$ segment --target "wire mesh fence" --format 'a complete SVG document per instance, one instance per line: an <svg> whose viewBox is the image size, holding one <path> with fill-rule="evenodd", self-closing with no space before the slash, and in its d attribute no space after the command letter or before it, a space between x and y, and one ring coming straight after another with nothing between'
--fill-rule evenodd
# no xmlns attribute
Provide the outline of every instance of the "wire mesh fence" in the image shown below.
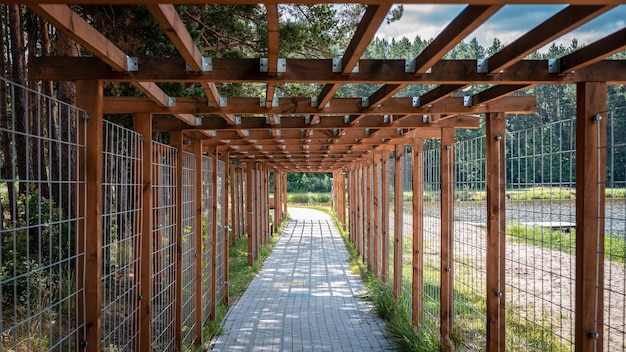
<svg viewBox="0 0 626 352"><path fill-rule="evenodd" d="M438 140L426 139L424 142L424 169L423 230L424 241L423 246L424 271L423 276L424 284L423 288L424 306L424 326L432 332L438 335L440 316L440 304L439 306L441 274L440 273L440 258L441 254L440 245L440 214L439 201L441 198L441 177L440 173L441 157L441 153Z"/></svg>
<svg viewBox="0 0 626 352"><path fill-rule="evenodd" d="M84 301L84 277L80 268L85 256L82 246L86 241L85 219L79 215L86 204L85 194L79 195L77 190L86 184L77 176L79 162L86 149L84 142L85 129L80 127L79 119L83 117L84 111L11 82L0 77L0 108L4 116L0 125L1 164L0 173L0 192L2 216L0 223L0 253L2 262L0 280L0 351L73 350L85 332L85 312L80 303Z"/></svg>
<svg viewBox="0 0 626 352"><path fill-rule="evenodd" d="M182 261L182 327L183 336L182 337L183 345L191 346L196 336L200 333L199 329L196 325L196 315L198 312L196 305L197 282L196 281L196 252L198 248L196 241L196 234L198 230L196 227L195 217L197 208L196 201L196 155L188 152L183 152L182 178L181 182L182 190Z"/></svg>
<svg viewBox="0 0 626 352"><path fill-rule="evenodd" d="M203 260L202 271L203 275L202 290L203 301L202 314L202 320L204 324L211 317L215 304L212 298L211 292L213 285L212 264L214 259L212 254L213 240L213 209L212 205L214 199L212 182L213 178L213 158L206 156L202 156L202 163L203 167L202 174L203 180L202 184L203 190L203 209L202 213L203 221L203 233L202 240Z"/></svg>
<svg viewBox="0 0 626 352"><path fill-rule="evenodd" d="M454 307L455 321L453 335L464 350L480 350L486 343L486 231L485 227L487 212L485 197L486 193L486 181L485 136L468 140L455 142L455 184L453 261L454 259Z"/></svg>
<svg viewBox="0 0 626 352"><path fill-rule="evenodd" d="M600 248L600 252L604 257L604 286L600 287L604 293L604 320L603 327L605 335L603 346L604 351L614 351L624 349L626 345L626 219L626 135L617 131L626 131L626 108L619 108L608 111L606 153L607 159L605 216L603 220L605 225L604 240L605 244L604 249Z"/></svg>
<svg viewBox="0 0 626 352"><path fill-rule="evenodd" d="M105 121L104 126L103 209L103 267L102 284L103 290L102 327L102 347L108 351L133 351L139 349L139 330L140 260L142 225L142 211L141 200L143 176L143 139L141 135L124 127Z"/></svg>
<svg viewBox="0 0 626 352"><path fill-rule="evenodd" d="M574 305L575 259L574 253L575 242L572 230L575 226L575 201L573 191L575 184L575 121L571 119L545 124L529 129L512 132L506 140L507 189L506 220L507 243L506 248L506 290L507 294L506 335L508 348L523 350L543 350L564 351L573 349Z"/></svg>
<svg viewBox="0 0 626 352"><path fill-rule="evenodd" d="M152 257L153 267L152 280L153 284L152 305L153 310L151 323L153 339L152 343L153 349L162 350L169 350L174 348L177 327L175 326L176 318L176 288L176 249L178 245L176 208L177 188L178 183L176 170L177 166L177 149L170 146L153 141L152 189L153 193L153 226L152 233L154 243Z"/></svg>
<svg viewBox="0 0 626 352"><path fill-rule="evenodd" d="M217 166L218 166L217 175L217 205L216 209L217 213L217 232L216 236L217 246L217 253L215 258L216 262L216 278L215 282L216 288L216 304L222 301L227 293L226 287L227 283L226 274L226 251L228 240L228 232L225 220L225 207L226 199L225 188L224 186L227 181L226 176L226 171L227 164L223 161L219 160Z"/></svg>

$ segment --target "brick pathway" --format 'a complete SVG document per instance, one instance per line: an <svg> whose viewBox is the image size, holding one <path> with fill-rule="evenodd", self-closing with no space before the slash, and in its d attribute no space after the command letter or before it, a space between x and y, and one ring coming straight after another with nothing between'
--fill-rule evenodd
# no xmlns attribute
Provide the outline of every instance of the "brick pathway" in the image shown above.
<svg viewBox="0 0 626 352"><path fill-rule="evenodd" d="M329 217L321 212L308 209L290 209L291 220L275 245L272 254L266 260L262 270L236 304L228 311L223 325L225 332L214 341L213 351L393 351L391 341L385 337L383 321L370 312L368 303L356 298L363 290L363 285L359 277L350 273L347 261L348 255L344 243Z"/></svg>

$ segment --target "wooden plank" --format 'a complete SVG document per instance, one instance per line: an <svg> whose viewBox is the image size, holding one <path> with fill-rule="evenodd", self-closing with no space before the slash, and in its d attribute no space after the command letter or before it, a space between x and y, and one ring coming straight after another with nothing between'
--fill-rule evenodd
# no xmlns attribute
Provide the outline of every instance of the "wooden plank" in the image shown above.
<svg viewBox="0 0 626 352"><path fill-rule="evenodd" d="M424 153L423 139L419 138L414 138L412 145L413 160L412 169L413 176L412 180L413 194L412 203L413 227L413 255L412 276L413 280L412 285L412 321L415 326L423 326L424 304L423 294L424 290L424 257L423 253L424 247L424 207L423 203L424 191Z"/></svg>
<svg viewBox="0 0 626 352"><path fill-rule="evenodd" d="M203 283L204 249L203 202L204 198L203 185L203 163L202 140L192 140L192 153L196 156L195 171L195 188L196 208L194 212L195 240L196 245L194 249L195 259L195 274L194 278L195 282L194 289L195 298L194 302L195 306L195 318L194 323L196 327L196 333L193 342L194 346L201 346L203 343L203 335L202 331L203 321L202 317L203 299Z"/></svg>
<svg viewBox="0 0 626 352"><path fill-rule="evenodd" d="M89 274L84 276L84 312L86 332L84 336L87 351L100 351L102 336L102 303L103 290L102 281L103 255L102 251L103 237L102 215L103 211L103 150L103 115L102 110L103 84L98 81L77 81L76 86L76 105L86 111L89 117L86 121L79 118L79 136L86 146L85 160L81 171L78 175L85 171L85 194L80 195L81 199L86 199L87 203L84 209L85 225L85 233L78 239L79 249L84 250L84 271ZM80 135L85 130L86 136Z"/></svg>
<svg viewBox="0 0 626 352"><path fill-rule="evenodd" d="M607 108L607 83L598 82L580 83L577 87L576 151L576 235L575 344L576 351L595 351L603 349L604 332L603 323L604 299L604 246L605 234L604 230L606 173L606 119L603 115Z"/></svg>
<svg viewBox="0 0 626 352"><path fill-rule="evenodd" d="M403 159L405 156L405 145L396 145L394 159L395 163L394 172L394 256L393 260L394 266L394 277L393 288L394 298L397 300L402 293L403 265L403 252L403 228L404 206L403 198L402 194L404 177L404 164Z"/></svg>
<svg viewBox="0 0 626 352"><path fill-rule="evenodd" d="M496 114L488 114L486 120L486 166L487 212L486 265L486 275L487 343L487 351L505 351L505 304L506 300L505 279L505 245L506 239L505 226L506 222L505 201L506 182L505 177L505 114L500 113Z"/></svg>
<svg viewBox="0 0 626 352"><path fill-rule="evenodd" d="M498 52L491 56L488 60L488 70L492 73L496 73L509 67L514 63L522 59L529 54L539 49L545 45L578 27L583 24L613 8L614 6L598 4L599 5L571 5L561 11L517 39Z"/></svg>
<svg viewBox="0 0 626 352"><path fill-rule="evenodd" d="M620 52L626 50L626 28L622 28L622 29L584 47L561 58L561 72L563 73L572 72L600 61L604 58Z"/></svg>
<svg viewBox="0 0 626 352"><path fill-rule="evenodd" d="M386 283L389 281L389 195L390 185L389 181L390 163L390 151L382 151L382 174L381 178L382 188L381 200L382 206L382 216L381 220L382 234L382 243L381 247L382 255L381 261L382 267L381 276L381 280Z"/></svg>
<svg viewBox="0 0 626 352"><path fill-rule="evenodd" d="M140 350L150 349L152 342L152 326L151 322L152 314L153 281L152 282L153 267L152 254L154 238L152 232L153 225L152 178L152 165L153 161L152 138L152 128L151 115L146 113L134 114L134 121L135 131L143 136L143 173L141 201L141 205L143 210L142 225L141 258L140 290L141 294L140 309L140 324L139 328Z"/></svg>
<svg viewBox="0 0 626 352"><path fill-rule="evenodd" d="M373 272L376 277L380 277L380 261L381 263L380 252L381 240L382 236L381 217L382 209L384 206L381 202L381 195L382 191L381 182L381 175L378 170L382 169L382 152L373 153L372 159L374 168L373 181L373 188L374 234L374 243Z"/></svg>
<svg viewBox="0 0 626 352"><path fill-rule="evenodd" d="M453 291L454 287L453 274L453 229L454 221L453 217L454 191L454 129L442 129L441 152L441 213L440 217L441 233L441 240L440 249L441 253L440 268L441 277L440 300L440 325L441 347L442 351L450 351L455 349L450 337L453 331Z"/></svg>
<svg viewBox="0 0 626 352"><path fill-rule="evenodd" d="M389 59L390 60L364 59L359 61L359 71L345 75L331 71L332 59L286 59L286 72L280 75L272 75L259 71L259 59L217 58L213 59L213 72L193 73L185 70L185 62L179 59L139 57L139 72L122 72L112 71L109 65L94 57L38 57L30 60L29 79L38 80L82 80L95 79L109 81L134 82L176 82L199 83L209 81L219 83L313 83L326 82L336 84L360 83L365 84L451 84L464 85L469 82L475 84L569 84L591 80L608 82L614 84L626 82L626 74L622 71L626 64L625 60L604 60L572 73L564 75L556 75L548 72L548 60L521 60L513 63L505 70L496 74L485 74L477 72L476 60L441 60L433 65L431 74L417 75L405 71L405 60ZM326 107L320 104L320 108Z"/></svg>

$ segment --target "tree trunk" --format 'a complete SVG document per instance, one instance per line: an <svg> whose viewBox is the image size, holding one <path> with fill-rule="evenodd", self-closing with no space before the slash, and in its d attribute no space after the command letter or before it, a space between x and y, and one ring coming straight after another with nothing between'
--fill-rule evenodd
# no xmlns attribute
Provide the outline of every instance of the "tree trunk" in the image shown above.
<svg viewBox="0 0 626 352"><path fill-rule="evenodd" d="M10 181L14 178L13 173L13 163L11 141L9 134L3 131L0 135L0 140L2 151L3 166L0 172L2 173L1 178L6 181L6 185L8 201L8 209L0 209L0 216L2 216L0 223L0 229L5 227L4 219L14 220L13 216L15 208L15 183ZM7 92L8 84L3 79L0 83L0 125L3 129L8 130L10 126L7 99L8 95ZM0 25L0 36L3 40L3 43L0 47L0 57L6 58L5 43L9 43L9 33L5 31L5 27ZM9 68L7 66L8 60L0 60L0 74L4 77ZM7 23L7 8L5 4L0 7L1 11L2 23ZM0 202L1 208L4 202Z"/></svg>

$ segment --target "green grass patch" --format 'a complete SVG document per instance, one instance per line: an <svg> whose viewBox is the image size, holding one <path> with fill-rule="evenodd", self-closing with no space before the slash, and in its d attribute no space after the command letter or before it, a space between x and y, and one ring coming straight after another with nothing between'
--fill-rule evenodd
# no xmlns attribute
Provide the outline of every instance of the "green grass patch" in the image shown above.
<svg viewBox="0 0 626 352"><path fill-rule="evenodd" d="M290 204L320 204L329 203L332 201L332 197L330 193L317 193L307 192L305 193L289 193L287 197L287 202Z"/></svg>
<svg viewBox="0 0 626 352"><path fill-rule="evenodd" d="M575 252L575 230L568 231L556 230L534 225L526 225L515 222L511 222L506 225L506 233L512 241L561 251L572 254ZM626 262L626 239L608 235L605 238L605 259L609 261L613 261L622 263Z"/></svg>

